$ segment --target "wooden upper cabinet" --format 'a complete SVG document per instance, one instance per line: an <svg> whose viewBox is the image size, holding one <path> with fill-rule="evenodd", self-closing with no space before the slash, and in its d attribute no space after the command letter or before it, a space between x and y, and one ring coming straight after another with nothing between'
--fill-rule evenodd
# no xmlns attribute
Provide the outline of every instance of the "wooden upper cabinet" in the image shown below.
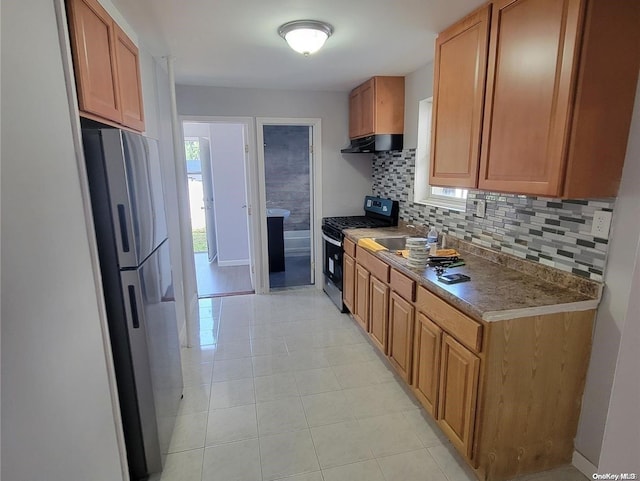
<svg viewBox="0 0 640 481"><path fill-rule="evenodd" d="M374 77L352 90L349 97L349 135L351 139L376 134L403 134L404 130L404 77Z"/></svg>
<svg viewBox="0 0 640 481"><path fill-rule="evenodd" d="M617 195L625 155L640 64L640 2L624 0L497 0L465 18L440 34L436 46L430 177L430 185L478 188L484 190L568 198L604 197Z"/></svg>
<svg viewBox="0 0 640 481"><path fill-rule="evenodd" d="M114 23L110 16L96 0L68 0L67 5L70 24L70 34L78 95L79 110L102 117L115 122L122 122L115 56L114 33Z"/></svg>
<svg viewBox="0 0 640 481"><path fill-rule="evenodd" d="M125 33L115 24L115 36L116 40L115 45L116 59L121 102L122 124L135 130L144 131L144 118L140 72L139 63L139 53L138 49Z"/></svg>
<svg viewBox="0 0 640 481"><path fill-rule="evenodd" d="M458 187L476 187L480 153L482 118L487 68L486 64L489 36L490 4L481 8L439 34L436 43L434 70L434 82L432 134L430 172L430 185Z"/></svg>
<svg viewBox="0 0 640 481"><path fill-rule="evenodd" d="M97 0L67 0L71 46L77 87L79 108L81 115L112 124L122 125L138 131L144 131L144 120L138 49L113 20Z"/></svg>
<svg viewBox="0 0 640 481"><path fill-rule="evenodd" d="M640 60L640 2L620 0L497 0L493 5L481 159L478 187L485 190L576 198L616 195L624 159Z"/></svg>

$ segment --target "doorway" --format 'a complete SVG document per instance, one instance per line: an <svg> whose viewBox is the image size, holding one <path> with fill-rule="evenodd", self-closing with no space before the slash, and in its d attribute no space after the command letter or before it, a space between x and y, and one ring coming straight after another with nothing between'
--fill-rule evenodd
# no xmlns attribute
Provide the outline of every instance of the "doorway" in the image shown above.
<svg viewBox="0 0 640 481"><path fill-rule="evenodd" d="M270 289L287 288L314 285L316 276L314 235L316 220L316 207L314 174L317 169L314 152L314 141L319 134L319 125L314 120L296 119L258 119L258 135L259 157L261 170L266 222L265 236L263 236L263 255L267 260L268 285Z"/></svg>
<svg viewBox="0 0 640 481"><path fill-rule="evenodd" d="M244 123L223 122L183 121L183 129L188 186L198 297L203 298L252 293L254 289L249 229L249 191L247 179L247 145L248 129Z"/></svg>

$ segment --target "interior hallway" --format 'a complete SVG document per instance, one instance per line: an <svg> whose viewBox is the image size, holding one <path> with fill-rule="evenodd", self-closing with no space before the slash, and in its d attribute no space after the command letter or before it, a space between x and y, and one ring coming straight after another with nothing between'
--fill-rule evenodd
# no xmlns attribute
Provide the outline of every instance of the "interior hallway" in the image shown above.
<svg viewBox="0 0 640 481"><path fill-rule="evenodd" d="M199 298L205 298L236 294L248 294L254 292L251 282L249 266L227 266L219 267L217 261L209 263L207 252L194 253L196 271L197 289Z"/></svg>
<svg viewBox="0 0 640 481"><path fill-rule="evenodd" d="M261 296L251 295L200 300L200 346L183 350L184 394L163 476L152 477L152 481L276 481L476 481L473 475L446 439L351 318L339 312L322 291L310 288L277 292ZM573 466L524 478L529 481L586 481Z"/></svg>

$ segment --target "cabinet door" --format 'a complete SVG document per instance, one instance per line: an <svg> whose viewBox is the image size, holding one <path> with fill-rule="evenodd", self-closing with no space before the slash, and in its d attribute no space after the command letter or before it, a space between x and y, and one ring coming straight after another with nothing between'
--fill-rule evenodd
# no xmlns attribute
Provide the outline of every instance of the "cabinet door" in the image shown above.
<svg viewBox="0 0 640 481"><path fill-rule="evenodd" d="M580 35L581 0L498 0L494 2L492 18L479 185L479 189L528 194L556 196L561 193L565 165L575 72Z"/></svg>
<svg viewBox="0 0 640 481"><path fill-rule="evenodd" d="M440 426L450 439L453 445L464 455L471 459L474 432L480 362L479 358L448 335L444 334L442 345L439 397L437 419Z"/></svg>
<svg viewBox="0 0 640 481"><path fill-rule="evenodd" d="M375 277L370 276L370 300L369 333L375 345L384 353L386 353L386 347L388 323L389 288L386 284Z"/></svg>
<svg viewBox="0 0 640 481"><path fill-rule="evenodd" d="M81 111L91 113L115 122L122 122L116 62L114 23L108 14L96 0L71 0L67 2L70 25L70 37L72 48L79 107Z"/></svg>
<svg viewBox="0 0 640 481"><path fill-rule="evenodd" d="M390 362L395 368L401 377L409 384L411 384L412 350L413 342L414 316L414 307L395 292L391 292L389 306L389 327L388 354Z"/></svg>
<svg viewBox="0 0 640 481"><path fill-rule="evenodd" d="M476 187L480 153L482 118L486 77L486 64L489 36L489 26L490 4L463 19L440 34L437 39L434 67L434 83L430 181L430 185L462 187Z"/></svg>
<svg viewBox="0 0 640 481"><path fill-rule="evenodd" d="M120 93L122 120L122 124L138 131L144 131L144 118L138 49L122 30L116 25L114 25L115 35L115 50L117 66L118 82Z"/></svg>
<svg viewBox="0 0 640 481"><path fill-rule="evenodd" d="M369 284L370 275L368 271L360 265L356 263L355 276L355 307L353 315L356 320L366 332L368 330L369 308Z"/></svg>
<svg viewBox="0 0 640 481"><path fill-rule="evenodd" d="M416 320L414 347L413 378L413 389L416 396L430 414L437 419L437 409L439 382L442 330L422 313L417 313Z"/></svg>
<svg viewBox="0 0 640 481"><path fill-rule="evenodd" d="M375 131L375 120L376 116L375 107L375 79L371 79L365 83L360 88L360 127L358 136L365 136L373 134Z"/></svg>
<svg viewBox="0 0 640 481"><path fill-rule="evenodd" d="M350 312L354 313L355 297L355 260L350 256L344 254L343 259L343 302Z"/></svg>

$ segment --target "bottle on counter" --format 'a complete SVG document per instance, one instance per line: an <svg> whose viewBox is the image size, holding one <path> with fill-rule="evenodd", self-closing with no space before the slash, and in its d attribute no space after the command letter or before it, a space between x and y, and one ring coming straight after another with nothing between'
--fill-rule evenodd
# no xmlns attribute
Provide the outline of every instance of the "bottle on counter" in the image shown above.
<svg viewBox="0 0 640 481"><path fill-rule="evenodd" d="M438 233L434 226L432 226L428 233L427 238L427 246L429 247L430 255L436 255L436 252L438 248Z"/></svg>

